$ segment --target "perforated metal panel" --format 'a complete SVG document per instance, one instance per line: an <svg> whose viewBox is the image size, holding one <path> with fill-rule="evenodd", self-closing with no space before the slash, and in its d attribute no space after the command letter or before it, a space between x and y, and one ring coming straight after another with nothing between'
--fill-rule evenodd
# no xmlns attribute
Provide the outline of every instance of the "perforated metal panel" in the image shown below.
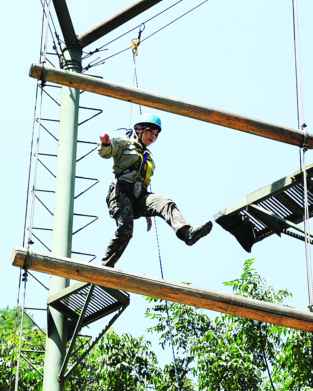
<svg viewBox="0 0 313 391"><path fill-rule="evenodd" d="M302 222L304 214L304 195L303 174L300 170L286 177L247 196L245 200L231 207L225 209L214 215L214 220L226 230L233 234L245 250L250 252L253 244L275 233L278 235L284 233L303 240L305 236L293 233L292 226ZM306 166L307 174L309 216L313 216L313 164L307 167Z"/></svg>
<svg viewBox="0 0 313 391"><path fill-rule="evenodd" d="M95 286L83 319L82 327L83 327L101 318L128 306L129 302L129 295L124 292L98 286ZM74 321L77 321L84 305L90 288L90 284L84 283L78 283L65 289L59 294L52 297L48 300L48 304L70 318Z"/></svg>

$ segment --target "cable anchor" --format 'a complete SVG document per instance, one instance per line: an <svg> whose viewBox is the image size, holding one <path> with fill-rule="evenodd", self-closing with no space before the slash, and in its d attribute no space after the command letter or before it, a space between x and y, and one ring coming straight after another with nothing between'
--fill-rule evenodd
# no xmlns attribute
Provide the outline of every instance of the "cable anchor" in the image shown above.
<svg viewBox="0 0 313 391"><path fill-rule="evenodd" d="M131 44L130 47L132 50L133 56L138 56L138 47L140 43L141 35L145 28L145 25L146 24L142 23L139 28L138 37L137 39L133 39Z"/></svg>

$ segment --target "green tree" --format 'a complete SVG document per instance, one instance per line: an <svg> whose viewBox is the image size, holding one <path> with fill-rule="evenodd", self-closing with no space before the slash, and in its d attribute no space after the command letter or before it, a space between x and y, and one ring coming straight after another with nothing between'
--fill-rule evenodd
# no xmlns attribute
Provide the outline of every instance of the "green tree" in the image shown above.
<svg viewBox="0 0 313 391"><path fill-rule="evenodd" d="M301 332L269 324L229 315L220 315L213 321L202 311L188 306L169 303L170 323L173 329L171 333L167 320L166 307L163 301L149 298L155 305L152 309L148 309L146 315L157 321L156 325L150 328L150 332L156 332L160 334L160 344L164 347L170 344L172 339L177 355L185 357L184 364L184 372L181 368L182 384L186 384L187 379L194 380L199 390L216 391L228 390L245 391L272 391L285 390L300 391L313 388L312 350L311 337L309 333ZM284 304L291 298L291 294L286 290L277 290L267 285L265 280L261 277L253 267L253 260L247 260L244 264L244 269L240 278L224 283L226 287L230 286L236 294L278 304Z"/></svg>
<svg viewBox="0 0 313 391"><path fill-rule="evenodd" d="M16 373L18 354L19 332L22 313L21 308L17 308L10 309L7 307L0 311L0 391L7 391L10 389L14 389L14 385ZM21 349L25 350L24 354L26 358L33 362L34 367L41 368L43 361L43 355L36 352L40 350L44 352L45 348L44 343L45 339L41 332L35 330L33 323L25 314L23 318L22 332ZM19 390L24 391L39 391L41 386L41 377L39 373L24 360L21 360L19 378L20 382Z"/></svg>
<svg viewBox="0 0 313 391"><path fill-rule="evenodd" d="M311 334L229 315L222 314L211 320L206 312L189 306L172 303L167 304L162 300L147 298L153 307L147 309L146 316L150 317L154 323L149 332L158 333L161 347L166 348L173 343L176 359L175 366L173 360L161 368L154 353L151 349L151 343L142 337L136 339L129 334L118 335L110 329L86 358L74 371L65 385L65 391L99 391L141 391L145 390L166 391L178 391L176 375L178 372L180 391L231 391L296 391L313 390L313 358ZM33 365L22 359L20 364L19 391L38 391L42 389L42 378L45 343L45 336L29 324L23 326L22 341L23 354ZM240 278L225 283L235 294L284 305L292 296L287 290L277 290L267 284L253 267L253 260L247 260L244 264L243 272ZM2 321L0 331L0 391L8 391L13 350L15 345L14 364L17 359L16 338L14 330L15 311L4 308L0 314ZM86 348L90 342L85 336L77 340L74 355L69 364L71 367L75 360ZM16 365L12 375L14 383ZM170 323L168 320L167 307L169 311Z"/></svg>
<svg viewBox="0 0 313 391"><path fill-rule="evenodd" d="M20 307L13 307L11 310L8 305L6 308L0 309L0 339L4 335L6 330L11 330L15 328L15 327L19 328L20 326L21 321L22 311ZM23 323L23 332L27 332L33 329L34 328L34 324L33 323L28 316L24 314ZM30 317L32 317L32 314L29 314Z"/></svg>

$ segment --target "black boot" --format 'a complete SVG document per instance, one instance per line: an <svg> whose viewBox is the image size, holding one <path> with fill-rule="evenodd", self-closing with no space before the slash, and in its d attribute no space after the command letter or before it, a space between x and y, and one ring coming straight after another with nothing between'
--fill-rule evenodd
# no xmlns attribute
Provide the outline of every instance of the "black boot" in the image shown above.
<svg viewBox="0 0 313 391"><path fill-rule="evenodd" d="M185 243L190 246L194 244L201 238L209 234L212 228L212 221L208 221L204 223L204 224L196 226L191 226L189 230L189 232L185 237Z"/></svg>

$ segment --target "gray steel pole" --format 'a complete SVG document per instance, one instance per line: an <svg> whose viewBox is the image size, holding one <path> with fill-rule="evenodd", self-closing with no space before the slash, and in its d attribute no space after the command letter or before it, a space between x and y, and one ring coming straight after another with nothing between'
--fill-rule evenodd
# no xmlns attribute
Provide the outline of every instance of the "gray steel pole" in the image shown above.
<svg viewBox="0 0 313 391"><path fill-rule="evenodd" d="M53 234L52 243L52 254L60 256L71 257L72 243L74 196L76 162L77 140L79 101L79 89L72 88L63 86L62 89L58 154L55 201ZM46 351L44 375L43 391L63 391L64 387L63 381L58 378L66 350L67 335L67 318L59 312L49 307L48 316ZM76 72L81 72L81 50L77 48L64 49L61 67L69 71ZM52 276L50 282L49 296L58 293L69 285L70 279Z"/></svg>

